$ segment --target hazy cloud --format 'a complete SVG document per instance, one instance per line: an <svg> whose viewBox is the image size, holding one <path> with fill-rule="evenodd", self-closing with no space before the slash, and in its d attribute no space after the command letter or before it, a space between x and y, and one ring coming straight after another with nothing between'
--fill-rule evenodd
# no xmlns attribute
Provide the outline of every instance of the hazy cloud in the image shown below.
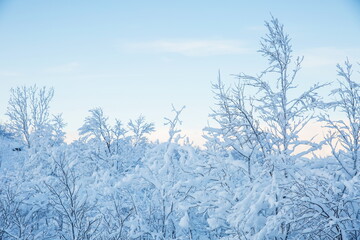
<svg viewBox="0 0 360 240"><path fill-rule="evenodd" d="M347 56L351 62L355 63L360 60L359 58L360 54L360 48L353 48L343 49L331 47L322 47L324 48L319 48L307 49L300 52L297 54L305 56L302 66L305 67L315 67L330 66L335 67L337 63L342 63L346 60Z"/></svg>
<svg viewBox="0 0 360 240"><path fill-rule="evenodd" d="M5 77L17 77L22 76L22 74L17 72L7 71L1 71L0 69L0 76Z"/></svg>
<svg viewBox="0 0 360 240"><path fill-rule="evenodd" d="M68 63L51 67L46 69L45 70L46 73L67 73L72 72L79 68L80 64L77 62L71 62L69 63Z"/></svg>
<svg viewBox="0 0 360 240"><path fill-rule="evenodd" d="M264 32L266 31L266 27L265 27L262 25L254 25L250 26L247 26L246 29L250 31L257 32Z"/></svg>
<svg viewBox="0 0 360 240"><path fill-rule="evenodd" d="M125 50L145 52L152 53L172 53L179 54L187 56L201 56L222 55L226 55L243 54L249 52L249 49L243 47L243 43L239 41L229 40L175 40L171 41L163 40L158 41L129 43L121 45L121 50Z"/></svg>

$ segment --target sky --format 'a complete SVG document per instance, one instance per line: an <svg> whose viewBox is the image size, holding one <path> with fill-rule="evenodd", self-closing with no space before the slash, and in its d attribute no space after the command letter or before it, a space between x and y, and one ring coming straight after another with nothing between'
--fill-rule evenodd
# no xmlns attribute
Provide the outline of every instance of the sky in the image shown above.
<svg viewBox="0 0 360 240"><path fill-rule="evenodd" d="M241 72L255 74L266 68L266 60L258 52L260 39L267 33L263 23L273 16L279 19L292 39L294 55L304 56L303 68L298 76L299 91L317 82L336 82L336 63L344 61L348 57L353 63L360 62L360 0L246 1L211 0L153 1L92 1L0 0L0 123L8 121L5 115L11 87L32 85L54 87L55 93L50 110L54 114L62 113L67 125L68 140L74 139L90 109L101 106L110 120L119 119L125 123L141 114L150 122L154 122L157 131L153 138L165 139L164 117L171 117L171 103L176 107L186 106L181 116L183 123L180 129L197 144L203 143L202 130L207 125L214 102L211 83L216 81L220 69L223 82L230 84L237 82L233 75ZM324 88L321 93L327 96L330 90Z"/></svg>

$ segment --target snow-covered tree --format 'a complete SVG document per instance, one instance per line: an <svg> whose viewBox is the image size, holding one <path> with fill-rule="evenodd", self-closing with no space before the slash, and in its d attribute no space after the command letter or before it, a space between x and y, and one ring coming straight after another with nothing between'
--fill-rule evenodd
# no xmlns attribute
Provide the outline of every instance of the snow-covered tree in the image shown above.
<svg viewBox="0 0 360 240"><path fill-rule="evenodd" d="M141 159L147 146L147 135L154 131L154 124L146 122L145 117L141 116L135 120L130 120L127 126L123 126L121 120L115 119L115 123L113 126L108 122L109 118L105 116L101 108L90 109L90 116L86 117L85 122L79 130L81 140L89 146L88 157L92 162L101 162L101 164L105 164L109 167L114 167L120 171L128 171L129 168L134 167Z"/></svg>
<svg viewBox="0 0 360 240"><path fill-rule="evenodd" d="M107 153L111 155L112 151L111 146L113 139L113 134L112 129L108 122L108 117L104 116L103 110L100 108L95 108L88 111L92 114L90 116L86 117L84 125L79 129L79 133L83 136L84 140L86 140L90 138L93 138L100 143L100 142L104 142L106 146L106 149Z"/></svg>
<svg viewBox="0 0 360 240"><path fill-rule="evenodd" d="M45 87L39 88L35 85L30 87L25 87L27 86L13 88L10 90L11 94L6 115L10 118L9 128L23 139L28 147L31 147L31 134L35 133L42 130L49 124L50 120L50 112L49 114L50 103L52 99L54 94L54 90L52 88L48 89Z"/></svg>
<svg viewBox="0 0 360 240"><path fill-rule="evenodd" d="M319 118L325 125L328 132L325 137L326 144L330 147L332 157L325 158L327 161L321 165L321 169L310 170L311 174L303 174L303 176L307 176L303 183L297 182L296 187L301 188L302 196L298 196L298 203L303 212L307 212L307 221L312 223L312 225L301 223L298 232L309 235L314 235L335 239L358 239L360 236L360 195L359 166L360 114L359 110L360 106L360 86L353 78L353 70L352 65L347 59L343 66L337 64L338 80L339 86L330 93L335 99L331 102L327 104L328 107L340 112L341 119L335 119L331 114L324 114ZM305 225L308 232L304 231Z"/></svg>
<svg viewBox="0 0 360 240"><path fill-rule="evenodd" d="M333 101L324 104L316 91L326 84L316 84L301 93L297 88L297 77L303 58L294 58L290 39L277 19L272 17L270 21L265 23L268 33L261 41L260 53L269 61L264 71L255 76L242 73L235 76L239 83L226 88L219 73L218 80L213 86L216 104L210 116L212 120L211 125L205 128L207 141L204 149L196 147L180 135L180 116L184 108L172 108L173 116L165 119L165 124L169 129L168 141L162 143L149 141L148 137L155 129L153 123L147 122L143 116L124 124L120 120L110 121L101 108L91 109L83 124L79 129L80 139L69 144L65 143L64 122L61 115L50 115L50 103L54 93L53 89L33 87L12 88L7 113L10 121L5 125L0 124L0 240L66 239L79 240L120 240L125 239L144 240L191 239L201 240L270 239L274 240L297 239L355 240L360 238L360 164L359 160L360 120L360 85L354 80L353 67L348 60L342 65L337 65L339 86L332 91ZM334 118L335 114L324 114L319 117L329 132L319 144L310 139L300 139L300 132L316 117L319 105L326 110L333 109L342 119ZM321 157L308 154L320 148L325 143L331 148L331 156Z"/></svg>
<svg viewBox="0 0 360 240"><path fill-rule="evenodd" d="M336 100L327 104L345 116L339 120L333 120L328 114L324 115L319 119L324 122L329 130L326 140L331 149L332 154L339 164L343 172L351 178L359 173L360 169L360 84L353 79L353 72L352 65L348 60L344 62L344 67L338 64L337 67L339 79L338 78L339 87L331 91Z"/></svg>
<svg viewBox="0 0 360 240"><path fill-rule="evenodd" d="M49 180L44 184L48 188L49 202L50 206L49 207L53 214L50 218L55 226L56 235L60 239L70 239L74 240L83 239L96 239L98 234L98 230L101 220L97 215L97 211L94 204L88 201L87 197L87 193L83 188L80 178L81 174L76 172L72 166L72 162L68 160L66 154L61 152L53 157L55 166L53 174Z"/></svg>
<svg viewBox="0 0 360 240"><path fill-rule="evenodd" d="M154 125L153 123L147 123L144 116L140 115L136 120L130 120L128 124L129 129L132 134L132 142L134 146L136 146L142 143L146 142L146 135L149 134L155 130Z"/></svg>
<svg viewBox="0 0 360 240"><path fill-rule="evenodd" d="M228 192L229 206L226 210L229 222L237 235L254 239L270 238L285 239L289 237L291 216L284 217L290 213L286 210L289 203L286 197L287 188L291 186L296 171L296 161L307 154L322 146L309 140L299 140L299 134L309 121L314 119L314 111L321 103L317 91L325 84L316 84L308 90L297 95L296 90L296 77L301 65L303 58L299 57L294 58L289 36L284 31L283 26L276 18L272 18L269 22L265 22L268 32L261 42L261 47L259 51L268 61L268 67L258 75L254 76L242 73L237 75L239 82L234 88L226 89L219 76L218 83L213 84L218 108L213 111L212 116L220 127L206 128L209 133L208 139L226 149L230 149L229 153L236 156L229 159L230 163L236 165L239 173L246 175L247 180L238 176L234 179L242 182L242 186L237 191L243 193L236 197L232 189ZM228 178L221 180L222 176L231 174L226 172L222 175L215 170L218 182L229 181L235 181ZM244 95L245 92L256 93L256 95ZM226 185L236 185L236 183L226 182ZM219 163L217 168L226 169ZM248 207L250 203L254 203L252 207ZM305 146L306 150L298 149ZM246 164L236 163L237 162L246 162Z"/></svg>

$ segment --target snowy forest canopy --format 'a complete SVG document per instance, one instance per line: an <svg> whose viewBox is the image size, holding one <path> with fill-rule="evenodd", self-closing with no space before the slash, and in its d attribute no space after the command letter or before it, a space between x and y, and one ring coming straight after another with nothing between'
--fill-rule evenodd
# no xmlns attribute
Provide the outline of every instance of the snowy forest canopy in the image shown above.
<svg viewBox="0 0 360 240"><path fill-rule="evenodd" d="M0 127L0 239L114 239L229 239L360 239L360 154L359 149L360 127L360 86L353 78L353 65L347 60L337 67L338 81L333 83L332 102L325 102L317 92L328 83L317 83L307 90L299 93L297 77L303 58L293 56L290 39L277 19L273 18L264 24L269 32L262 38L259 52L268 60L268 66L258 75L237 74L237 84L227 88L219 77L213 88L216 103L209 117L217 124L204 128L206 143L202 148L195 147L190 142L178 143L182 138L180 129L182 108L172 110L173 116L165 118L169 136L167 143L150 142L147 137L156 128L142 116L125 124L118 120L112 126L101 108L92 108L79 131L80 139L69 144L65 143L65 123L60 115L53 115L49 112L54 89L34 86L12 88L7 110L7 122ZM322 122L326 133L321 141L298 138L301 131L312 121ZM321 150L325 145L331 150L328 157L319 157L313 152ZM342 119L332 119L330 112L341 113Z"/></svg>

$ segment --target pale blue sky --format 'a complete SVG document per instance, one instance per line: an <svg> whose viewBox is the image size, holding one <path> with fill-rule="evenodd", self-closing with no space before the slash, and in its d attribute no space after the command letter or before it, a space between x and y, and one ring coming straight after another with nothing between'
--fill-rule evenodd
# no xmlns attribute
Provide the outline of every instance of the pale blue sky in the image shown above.
<svg viewBox="0 0 360 240"><path fill-rule="evenodd" d="M111 119L118 118L126 122L142 113L148 120L155 122L157 129L163 129L163 116L169 116L172 102L175 106L187 105L182 117L184 122L183 129L196 140L201 134L201 130L207 123L210 108L213 104L211 84L217 77L217 70L221 70L224 80L229 83L235 80L229 75L241 72L255 74L266 66L266 62L257 51L260 38L267 32L262 23L270 18L270 12L281 21L293 40L294 53L305 56L303 68L299 76L300 88L316 83L336 80L336 63L343 60L347 57L354 62L360 60L360 0L278 1L93 1L0 0L0 121L7 121L5 114L10 88L21 85L51 86L55 88L55 95L52 106L52 113L63 113L69 134L74 135L91 108L100 106Z"/></svg>

